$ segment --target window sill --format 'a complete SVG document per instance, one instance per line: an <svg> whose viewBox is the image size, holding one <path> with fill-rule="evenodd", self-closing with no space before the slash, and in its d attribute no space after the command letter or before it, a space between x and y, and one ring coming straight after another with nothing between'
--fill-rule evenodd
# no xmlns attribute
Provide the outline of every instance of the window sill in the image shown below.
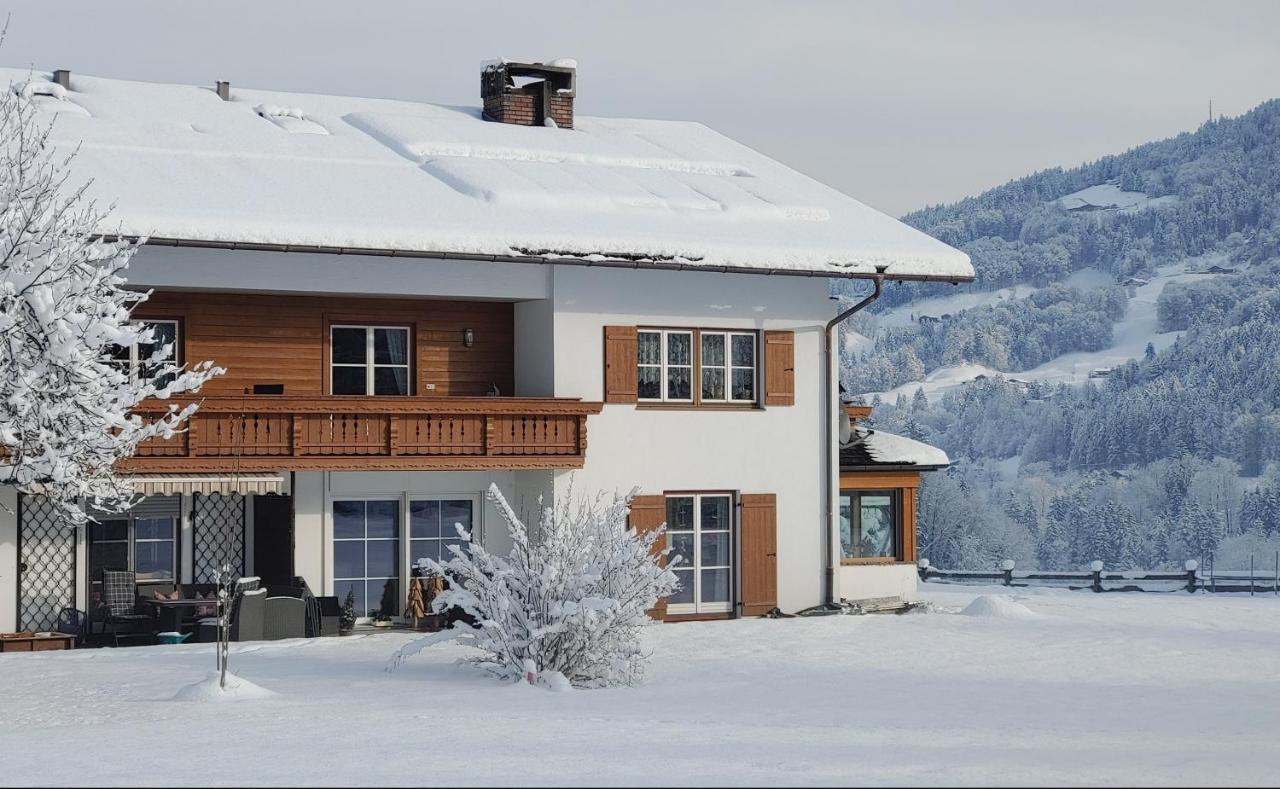
<svg viewBox="0 0 1280 789"><path fill-rule="evenodd" d="M668 614L661 618L663 622L668 623L727 620L733 618L732 612L718 612L714 613L702 613Z"/></svg>
<svg viewBox="0 0 1280 789"><path fill-rule="evenodd" d="M914 564L892 557L873 557L869 558L841 558L841 566L889 565L904 564Z"/></svg>
<svg viewBox="0 0 1280 789"><path fill-rule="evenodd" d="M636 404L637 410L671 411L732 411L736 412L749 411L764 411L763 407L756 403L716 403L712 404L676 403L641 401Z"/></svg>

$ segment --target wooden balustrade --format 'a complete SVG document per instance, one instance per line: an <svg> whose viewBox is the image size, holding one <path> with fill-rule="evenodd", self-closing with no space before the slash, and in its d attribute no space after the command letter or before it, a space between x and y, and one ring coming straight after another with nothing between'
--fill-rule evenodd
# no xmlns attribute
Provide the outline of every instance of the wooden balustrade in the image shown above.
<svg viewBox="0 0 1280 789"><path fill-rule="evenodd" d="M429 470L580 468L585 460L587 416L600 412L601 403L545 398L517 398L222 397L204 397L184 433L143 443L136 456L121 463L124 472L194 472L342 470ZM141 416L164 411L167 403L146 403L137 410Z"/></svg>

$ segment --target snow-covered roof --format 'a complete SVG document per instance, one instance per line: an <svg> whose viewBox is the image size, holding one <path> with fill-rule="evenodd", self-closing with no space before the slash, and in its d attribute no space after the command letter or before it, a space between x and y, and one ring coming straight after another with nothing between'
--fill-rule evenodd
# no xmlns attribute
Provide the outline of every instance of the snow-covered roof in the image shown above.
<svg viewBox="0 0 1280 789"><path fill-rule="evenodd" d="M949 466L950 459L944 450L916 440L874 429L855 423L852 427L851 441L840 448L841 469L852 469L882 466L916 466L929 469Z"/></svg>
<svg viewBox="0 0 1280 789"><path fill-rule="evenodd" d="M229 101L222 101L212 87L143 83L72 74L69 91L58 91L47 74L0 68L0 82L32 95L45 119L56 117L52 140L61 148L81 147L71 170L76 182L92 179L91 196L114 206L109 229L123 234L195 241L520 257L650 260L704 267L801 272L821 275L964 280L974 275L967 255L695 122L576 117L574 130L516 126L482 120L479 108L232 88Z"/></svg>

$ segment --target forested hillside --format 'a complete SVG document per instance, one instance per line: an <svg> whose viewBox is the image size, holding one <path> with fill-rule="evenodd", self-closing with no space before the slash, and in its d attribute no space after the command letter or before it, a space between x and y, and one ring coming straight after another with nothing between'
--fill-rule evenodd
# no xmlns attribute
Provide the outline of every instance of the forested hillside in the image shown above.
<svg viewBox="0 0 1280 789"><path fill-rule="evenodd" d="M921 555L949 569L987 567L1004 557L1049 568L1077 568L1098 557L1113 567L1160 567L1213 556L1219 565L1247 563L1250 552L1270 563L1280 542L1280 129L1280 101L1271 101L1238 118L1210 122L1197 130L1069 170L1047 170L955 204L913 212L905 221L970 253L979 276L973 287L897 284L854 327L870 339L845 343L844 385L875 402L874 424L943 446L957 463L951 471L930 475L921 492ZM914 384L937 370L969 362L997 371L929 398ZM1092 370L1089 361L1133 346L1136 350L1116 363Z"/></svg>

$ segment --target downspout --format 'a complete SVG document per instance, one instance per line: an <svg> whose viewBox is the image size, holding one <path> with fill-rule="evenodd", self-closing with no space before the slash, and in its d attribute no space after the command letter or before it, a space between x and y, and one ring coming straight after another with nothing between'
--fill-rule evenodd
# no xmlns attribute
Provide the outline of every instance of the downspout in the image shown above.
<svg viewBox="0 0 1280 789"><path fill-rule="evenodd" d="M833 378L832 354L836 329L841 323L868 306L881 296L884 276L878 273L873 279L874 289L872 293L853 306L840 313L826 324L824 335L824 401L825 475L823 487L825 501L823 509L825 516L823 555L826 566L824 593L824 601L828 608L839 604L835 597L835 573L836 563L833 548L835 537L835 524L834 491L831 480L835 474L835 455L833 447L836 437L835 431L837 423L833 416L836 387Z"/></svg>

